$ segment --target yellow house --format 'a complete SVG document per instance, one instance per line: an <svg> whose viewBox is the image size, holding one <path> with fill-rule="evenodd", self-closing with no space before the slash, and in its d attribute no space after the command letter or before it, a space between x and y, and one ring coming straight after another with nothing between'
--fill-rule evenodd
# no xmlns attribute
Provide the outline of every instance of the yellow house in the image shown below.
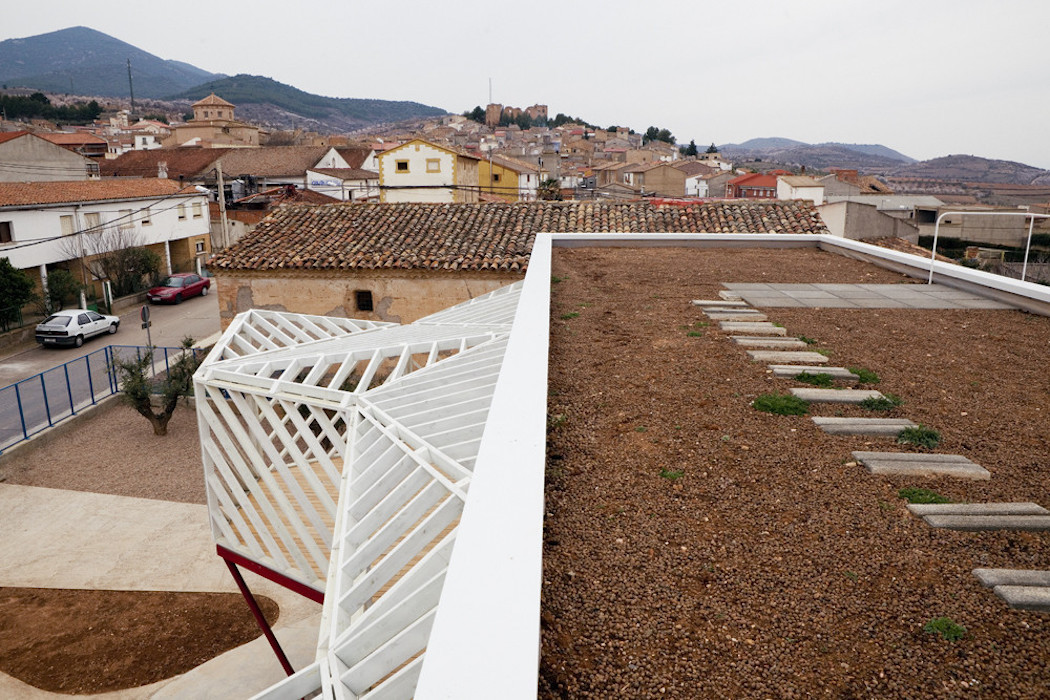
<svg viewBox="0 0 1050 700"><path fill-rule="evenodd" d="M388 203L419 202L442 203L473 203L479 201L479 158L418 139L414 139L378 155L381 202Z"/></svg>
<svg viewBox="0 0 1050 700"><path fill-rule="evenodd" d="M526 162L503 156L492 155L491 158L483 158L479 164L479 180L481 191L508 201L535 201L539 181L540 173L538 168Z"/></svg>

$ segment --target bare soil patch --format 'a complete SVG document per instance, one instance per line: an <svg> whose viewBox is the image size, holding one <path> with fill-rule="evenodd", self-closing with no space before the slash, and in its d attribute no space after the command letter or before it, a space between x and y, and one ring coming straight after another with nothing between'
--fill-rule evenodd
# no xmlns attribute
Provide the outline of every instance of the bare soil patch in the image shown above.
<svg viewBox="0 0 1050 700"><path fill-rule="evenodd" d="M38 446L18 447L17 457L6 461L0 468L0 473L8 483L172 501L204 504L206 500L196 413L193 409L180 405L169 423L167 436L155 436L149 422L128 406L112 400L74 430Z"/></svg>
<svg viewBox="0 0 1050 700"><path fill-rule="evenodd" d="M1 588L0 601L0 671L42 690L70 694L99 693L142 686L181 674L226 651L260 636L260 631L243 598L237 594ZM271 625L278 619L278 605L268 597L256 596L261 608Z"/></svg>
<svg viewBox="0 0 1050 700"><path fill-rule="evenodd" d="M973 533L936 530L908 514L897 490L909 486L932 488L955 501L1046 501L1050 477L1050 372L1046 372L1050 319L1008 310L763 309L791 335L812 337L834 365L867 367L881 375L877 388L900 396L905 404L886 414L832 404L814 404L811 414L910 418L942 432L937 452L962 454L993 472L987 482L876 477L851 462L852 450L922 451L887 439L826 435L807 417L759 413L749 405L757 395L805 385L772 376L688 302L715 298L725 282L842 283L913 283L899 274L817 250L556 249L553 292L540 693L541 698L854 697L944 697L975 691L988 697L1050 697L1050 615L1011 610L970 573L976 567L1050 569L1050 537L1043 533L1001 532ZM924 624L943 615L966 627L966 636L953 643L922 631Z"/></svg>

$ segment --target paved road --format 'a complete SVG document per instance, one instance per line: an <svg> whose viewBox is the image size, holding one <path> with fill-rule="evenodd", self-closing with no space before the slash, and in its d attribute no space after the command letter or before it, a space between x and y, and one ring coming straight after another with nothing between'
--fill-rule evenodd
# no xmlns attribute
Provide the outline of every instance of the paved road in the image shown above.
<svg viewBox="0 0 1050 700"><path fill-rule="evenodd" d="M97 351L108 345L147 345L147 332L141 328L138 306L121 314L121 324L119 332L115 335L106 334L87 340L81 348L45 348L37 346L16 354L0 358L0 387L17 382L54 367ZM217 294L212 293L205 297L197 297L186 301L179 305L151 305L151 330L153 345L158 346L178 347L183 337L188 335L196 340L201 340L220 331Z"/></svg>
<svg viewBox="0 0 1050 700"><path fill-rule="evenodd" d="M92 403L92 397L110 395L113 380L107 368L113 352L128 352L117 347L107 351L108 346L147 346L147 333L141 326L138 307L121 315L121 330L115 335L106 334L86 341L81 348L44 348L40 346L0 359L0 450ZM154 347L178 347L186 335L201 340L219 331L217 296L213 294L188 300L179 306L151 306L151 334ZM158 353L156 360L163 363L163 354Z"/></svg>

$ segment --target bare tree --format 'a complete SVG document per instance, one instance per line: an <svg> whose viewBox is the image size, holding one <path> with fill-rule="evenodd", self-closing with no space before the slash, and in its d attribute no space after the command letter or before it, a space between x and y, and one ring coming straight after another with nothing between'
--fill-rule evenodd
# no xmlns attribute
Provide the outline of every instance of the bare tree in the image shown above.
<svg viewBox="0 0 1050 700"><path fill-rule="evenodd" d="M153 427L155 435L162 436L167 434L167 426L178 404L179 399L190 395L192 391L192 376L204 358L193 347L194 339L187 337L182 340L182 354L173 362L169 362L169 369L162 379L154 379L151 375L154 356L152 349L132 359L122 359L115 355L113 361L113 367L118 376L121 387L121 400L149 421ZM154 395L159 396L160 410L154 411L152 400Z"/></svg>
<svg viewBox="0 0 1050 700"><path fill-rule="evenodd" d="M104 227L81 232L62 240L62 252L71 259L80 258L85 268L95 280L108 280L112 283L114 296L122 296L142 290L145 279L156 277L160 268L160 256L141 245L141 241L132 226L111 224Z"/></svg>

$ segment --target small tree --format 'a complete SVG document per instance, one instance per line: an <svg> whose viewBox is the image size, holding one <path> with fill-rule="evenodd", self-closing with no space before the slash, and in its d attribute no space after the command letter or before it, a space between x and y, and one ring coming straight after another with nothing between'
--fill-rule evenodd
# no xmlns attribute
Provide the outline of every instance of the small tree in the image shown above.
<svg viewBox="0 0 1050 700"><path fill-rule="evenodd" d="M559 181L553 178L549 178L542 181L539 185L537 191L538 200L549 201L560 201L563 199L560 188Z"/></svg>
<svg viewBox="0 0 1050 700"><path fill-rule="evenodd" d="M78 297L84 285L68 269L58 268L48 273L46 294L42 299L42 311L49 314L64 308L67 302Z"/></svg>
<svg viewBox="0 0 1050 700"><path fill-rule="evenodd" d="M24 271L14 267L8 258L0 258L0 303L0 328L6 330L11 323L16 321L21 308L34 297L34 283L31 277Z"/></svg>
<svg viewBox="0 0 1050 700"><path fill-rule="evenodd" d="M719 151L715 144L712 142L710 146L706 149L705 153L711 154L718 153Z"/></svg>
<svg viewBox="0 0 1050 700"><path fill-rule="evenodd" d="M691 140L688 146L680 148L680 152L685 156L694 156L698 155L698 149L695 143L695 140Z"/></svg>
<svg viewBox="0 0 1050 700"><path fill-rule="evenodd" d="M153 354L151 350L135 358L124 360L114 356L113 368L121 385L121 400L139 413L151 423L155 435L162 436L167 434L167 426L181 398L188 396L192 393L192 377L202 360L192 348L194 340L186 336L182 342L182 353L175 361L170 363L166 376L159 380L151 376ZM154 388L160 399L160 412L155 412L152 403Z"/></svg>

